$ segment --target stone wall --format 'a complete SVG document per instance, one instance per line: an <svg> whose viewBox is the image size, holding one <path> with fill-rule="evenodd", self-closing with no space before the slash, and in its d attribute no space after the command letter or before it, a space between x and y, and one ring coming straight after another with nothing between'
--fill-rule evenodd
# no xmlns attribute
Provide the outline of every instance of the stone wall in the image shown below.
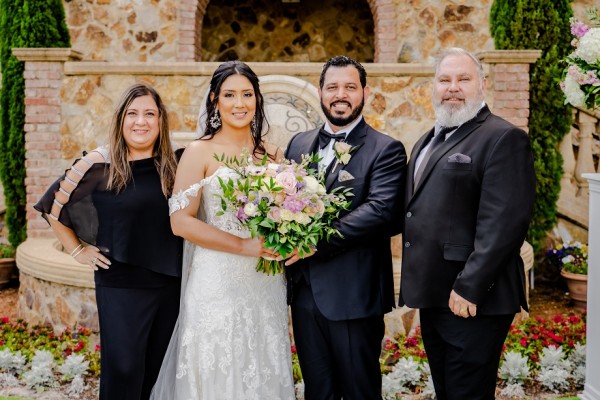
<svg viewBox="0 0 600 400"><path fill-rule="evenodd" d="M429 63L440 48L448 46L459 46L475 52L493 50L494 45L489 32L489 13L493 0L303 0L297 5L284 5L281 1L253 0L140 0L133 2L109 0L63 0L71 35L72 47L81 52L85 60L130 61L204 61L231 58L234 50L243 61L320 61L340 53L351 55L362 61L388 62ZM576 15L583 18L586 9L598 4L593 0L575 0L572 5Z"/></svg>

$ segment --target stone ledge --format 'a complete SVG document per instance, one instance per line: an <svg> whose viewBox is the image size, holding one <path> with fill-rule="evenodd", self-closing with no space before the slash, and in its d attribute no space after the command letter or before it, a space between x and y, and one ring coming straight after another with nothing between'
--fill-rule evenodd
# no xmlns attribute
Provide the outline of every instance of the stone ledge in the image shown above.
<svg viewBox="0 0 600 400"><path fill-rule="evenodd" d="M477 53L477 55L483 63L498 64L533 64L541 57L541 50L496 50L494 51L485 51Z"/></svg>
<svg viewBox="0 0 600 400"><path fill-rule="evenodd" d="M95 288L94 282L93 271L88 267L78 263L72 257L61 250L61 246L55 238L28 238L25 242L20 245L17 250L16 260L19 270L38 279L73 286L85 288Z"/></svg>
<svg viewBox="0 0 600 400"><path fill-rule="evenodd" d="M65 62L64 71L66 75L163 75L168 76L172 75L185 76L211 76L221 62L157 62L153 63L141 62L108 62L88 61L72 62ZM324 63L261 62L247 62L257 75L319 76ZM404 63L363 63L369 76L433 76L434 70L433 66L428 64Z"/></svg>
<svg viewBox="0 0 600 400"><path fill-rule="evenodd" d="M13 48L12 52L19 61L50 62L80 60L84 57L81 52L68 48Z"/></svg>

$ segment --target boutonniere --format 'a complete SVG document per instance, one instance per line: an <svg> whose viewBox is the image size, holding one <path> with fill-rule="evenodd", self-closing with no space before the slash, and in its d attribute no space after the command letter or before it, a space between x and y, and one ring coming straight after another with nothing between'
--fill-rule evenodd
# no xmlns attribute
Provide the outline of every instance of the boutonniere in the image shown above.
<svg viewBox="0 0 600 400"><path fill-rule="evenodd" d="M338 164L347 165L351 158L351 153L356 150L357 146L354 147L347 143L339 141L335 142L333 147L336 160L333 169L334 170L337 168Z"/></svg>

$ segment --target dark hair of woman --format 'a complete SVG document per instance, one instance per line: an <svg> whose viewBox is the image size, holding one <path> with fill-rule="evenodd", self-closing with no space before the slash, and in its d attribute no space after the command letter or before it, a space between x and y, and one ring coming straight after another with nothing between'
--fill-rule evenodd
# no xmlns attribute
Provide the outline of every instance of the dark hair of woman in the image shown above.
<svg viewBox="0 0 600 400"><path fill-rule="evenodd" d="M168 198L171 194L174 182L177 163L170 139L168 117L166 108L159 95L153 88L144 84L133 84L123 95L113 116L110 137L110 162L108 183L107 188L119 192L125 188L132 178L132 173L128 158L128 149L123 132L123 122L128 108L136 98L149 95L153 98L158 108L159 120L159 134L154 146L153 153L154 161L160 177L162 192Z"/></svg>
<svg viewBox="0 0 600 400"><path fill-rule="evenodd" d="M209 122L211 118L217 111L218 100L222 84L229 77L235 74L246 77L252 84L256 100L256 110L251 130L254 146L252 154L257 155L263 155L267 153L263 143L263 138L268 131L268 123L265 118L264 103L263 97L259 87L259 81L258 77L248 65L242 62L236 60L222 63L215 71L210 82L210 92L213 96L207 96L206 105L206 124L204 137L209 139L219 132L222 127L213 128ZM265 132L263 135L263 126Z"/></svg>

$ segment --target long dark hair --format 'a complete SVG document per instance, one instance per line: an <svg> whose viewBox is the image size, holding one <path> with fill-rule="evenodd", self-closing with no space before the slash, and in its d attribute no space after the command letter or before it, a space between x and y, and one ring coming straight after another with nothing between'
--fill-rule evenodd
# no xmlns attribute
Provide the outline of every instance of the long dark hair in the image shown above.
<svg viewBox="0 0 600 400"><path fill-rule="evenodd" d="M159 115L159 135L154 145L153 154L155 158L155 164L160 176L162 191L166 198L170 196L173 188L177 163L171 143L167 110L157 91L148 85L139 83L130 86L122 96L113 115L109 141L110 141L110 159L108 189L113 189L119 192L125 188L132 178L132 173L128 158L129 151L123 133L123 123L127 109L136 98L149 95L153 98L157 106Z"/></svg>
<svg viewBox="0 0 600 400"><path fill-rule="evenodd" d="M204 137L210 139L221 130L221 126L214 128L210 125L210 120L217 111L218 99L223 82L229 77L235 74L246 77L252 84L256 100L256 105L254 121L255 121L251 130L254 147L252 153L262 155L267 154L266 150L263 143L263 138L268 131L268 123L265 118L264 103L263 97L259 87L259 81L258 77L248 65L239 61L235 60L222 63L215 71L210 82L210 92L206 102L206 124ZM263 135L263 128L265 133Z"/></svg>

